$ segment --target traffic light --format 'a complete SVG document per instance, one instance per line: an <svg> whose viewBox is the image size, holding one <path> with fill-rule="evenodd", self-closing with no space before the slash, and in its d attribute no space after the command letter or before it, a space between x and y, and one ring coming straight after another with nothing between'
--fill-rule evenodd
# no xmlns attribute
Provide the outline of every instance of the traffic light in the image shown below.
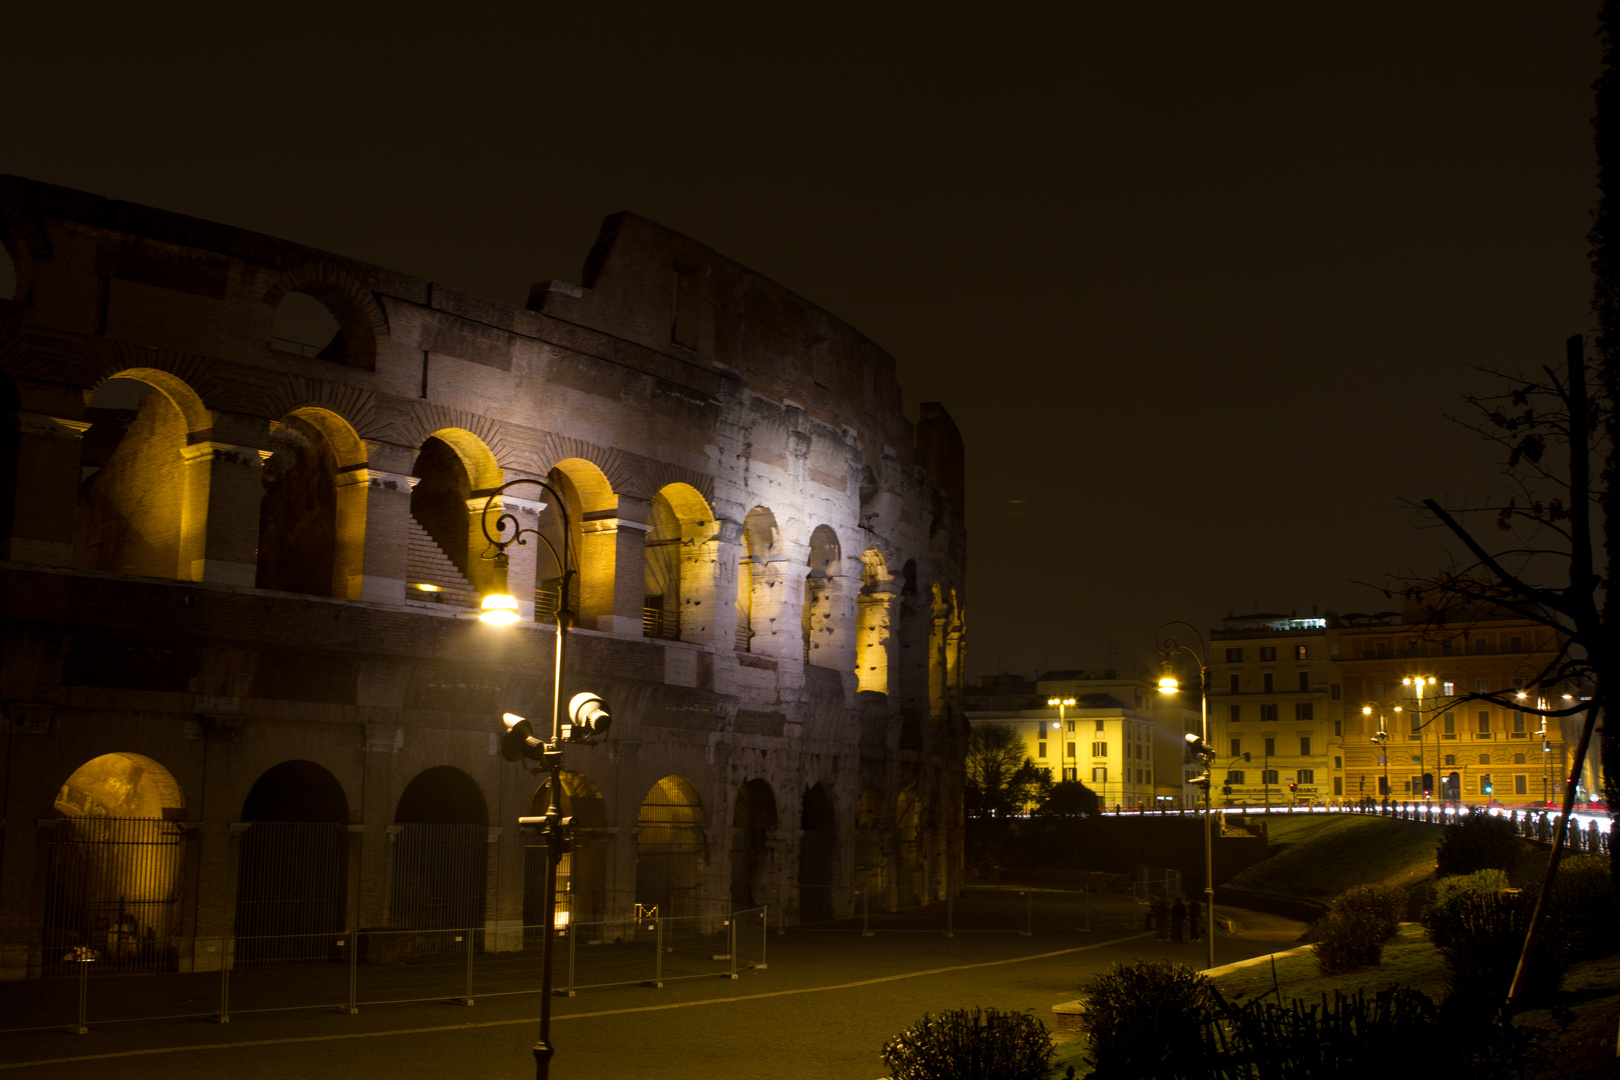
<svg viewBox="0 0 1620 1080"><path fill-rule="evenodd" d="M1244 762L1251 762L1251 752L1243 752L1242 757Z"/></svg>
<svg viewBox="0 0 1620 1080"><path fill-rule="evenodd" d="M1488 779L1483 787L1483 793L1490 796L1493 792L1493 785Z"/></svg>
<svg viewBox="0 0 1620 1080"><path fill-rule="evenodd" d="M1223 795L1230 797L1233 792L1232 784L1228 783L1223 785Z"/></svg>
<svg viewBox="0 0 1620 1080"><path fill-rule="evenodd" d="M1296 782L1290 781L1288 785L1289 790L1292 795L1296 790Z"/></svg>

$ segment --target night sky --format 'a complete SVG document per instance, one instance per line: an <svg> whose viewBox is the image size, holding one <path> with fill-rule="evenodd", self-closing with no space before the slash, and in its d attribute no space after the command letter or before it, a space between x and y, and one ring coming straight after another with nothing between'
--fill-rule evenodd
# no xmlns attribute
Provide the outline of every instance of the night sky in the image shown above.
<svg viewBox="0 0 1620 1080"><path fill-rule="evenodd" d="M942 400L963 431L969 459L969 673L1144 663L1158 623L1185 618L1207 631L1229 612L1380 611L1391 605L1367 584L1443 565L1447 544L1403 500L1502 498L1494 452L1457 424L1466 391L1492 385L1470 366L1515 370L1561 362L1564 337L1591 328L1585 235L1596 196L1590 86L1597 73L1596 1L1445 3L609 3L538 4L13 5L0 77L0 170L276 235L519 305L538 280L576 281L603 215L629 209L697 239L825 307L896 356L907 405Z"/></svg>

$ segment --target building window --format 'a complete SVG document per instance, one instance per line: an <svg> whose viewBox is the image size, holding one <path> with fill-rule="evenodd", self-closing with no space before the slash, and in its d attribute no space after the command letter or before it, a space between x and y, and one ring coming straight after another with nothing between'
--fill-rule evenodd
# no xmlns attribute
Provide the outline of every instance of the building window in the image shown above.
<svg viewBox="0 0 1620 1080"><path fill-rule="evenodd" d="M1234 695L1240 693L1240 686L1241 680L1239 674L1233 674L1229 676L1229 692Z"/></svg>
<svg viewBox="0 0 1620 1080"><path fill-rule="evenodd" d="M1385 699L1387 695L1387 683L1375 683L1375 690L1374 697L1378 699Z"/></svg>
<svg viewBox="0 0 1620 1080"><path fill-rule="evenodd" d="M1278 716L1278 706L1274 703L1260 705L1260 718L1263 723L1273 723L1277 722Z"/></svg>
<svg viewBox="0 0 1620 1080"><path fill-rule="evenodd" d="M1062 781L1074 781L1078 779L1078 774L1077 767L1071 766L1066 766L1062 768Z"/></svg>
<svg viewBox="0 0 1620 1080"><path fill-rule="evenodd" d="M1478 727L1477 732L1479 736L1489 737L1491 731L1490 722L1490 714L1488 710L1479 711L1477 718Z"/></svg>
<svg viewBox="0 0 1620 1080"><path fill-rule="evenodd" d="M1268 757L1276 755L1275 741L1275 737L1265 737L1263 740L1264 750L1264 754Z"/></svg>
<svg viewBox="0 0 1620 1080"><path fill-rule="evenodd" d="M1108 744L1105 740L1101 742L1093 742L1091 745L1091 755L1094 757L1108 757Z"/></svg>
<svg viewBox="0 0 1620 1080"><path fill-rule="evenodd" d="M1335 770L1343 770L1342 756L1335 756L1333 760L1333 766Z"/></svg>
<svg viewBox="0 0 1620 1080"><path fill-rule="evenodd" d="M1489 693L1489 681L1486 679L1478 679L1476 682L1476 692L1481 693Z"/></svg>
<svg viewBox="0 0 1620 1080"><path fill-rule="evenodd" d="M1478 755L1478 764L1483 766L1491 764L1491 757L1489 753L1482 753Z"/></svg>
<svg viewBox="0 0 1620 1080"><path fill-rule="evenodd" d="M1065 756L1072 759L1076 757L1076 744L1073 742L1067 742L1066 745Z"/></svg>
<svg viewBox="0 0 1620 1080"><path fill-rule="evenodd" d="M1230 738L1230 756L1235 757L1241 756L1241 738Z"/></svg>
<svg viewBox="0 0 1620 1080"><path fill-rule="evenodd" d="M1410 764L1417 767L1421 767L1422 763L1422 757L1419 755L1412 755L1410 758Z"/></svg>
<svg viewBox="0 0 1620 1080"><path fill-rule="evenodd" d="M1038 757L1044 759L1048 756L1047 742L1043 740L1038 742Z"/></svg>
<svg viewBox="0 0 1620 1080"><path fill-rule="evenodd" d="M1278 771L1274 769L1264 769L1262 772L1262 784L1273 785L1278 784Z"/></svg>
<svg viewBox="0 0 1620 1080"><path fill-rule="evenodd" d="M1233 704L1229 706L1229 721L1232 723L1237 723L1241 721L1241 706L1238 704Z"/></svg>
<svg viewBox="0 0 1620 1080"><path fill-rule="evenodd" d="M1448 754L1444 756L1444 763L1445 767L1454 767L1456 763L1456 756L1453 754Z"/></svg>
<svg viewBox="0 0 1620 1080"><path fill-rule="evenodd" d="M1525 727L1524 712L1516 710L1513 714L1511 734L1513 738L1524 738L1526 734Z"/></svg>
<svg viewBox="0 0 1620 1080"><path fill-rule="evenodd" d="M1300 736L1300 750L1299 752L1302 757L1311 755L1311 738L1308 736Z"/></svg>
<svg viewBox="0 0 1620 1080"><path fill-rule="evenodd" d="M1447 713L1442 718L1442 734L1444 738L1456 739L1455 722L1455 718L1451 713Z"/></svg>
<svg viewBox="0 0 1620 1080"><path fill-rule="evenodd" d="M1306 660L1308 657L1308 646L1303 644L1294 646L1294 654L1296 660Z"/></svg>
<svg viewBox="0 0 1620 1080"><path fill-rule="evenodd" d="M1310 721L1314 719L1314 712L1313 703L1309 702L1300 702L1295 704L1296 721Z"/></svg>
<svg viewBox="0 0 1620 1080"><path fill-rule="evenodd" d="M1310 692L1310 675L1309 671L1299 671L1297 674L1298 688L1300 692Z"/></svg>
<svg viewBox="0 0 1620 1080"><path fill-rule="evenodd" d="M1339 797L1343 795L1343 777L1333 777L1333 793L1335 797Z"/></svg>
<svg viewBox="0 0 1620 1080"><path fill-rule="evenodd" d="M1227 784L1245 784L1245 772L1241 770L1232 770L1227 773Z"/></svg>
<svg viewBox="0 0 1620 1080"><path fill-rule="evenodd" d="M1263 674L1263 692L1270 693L1274 692L1274 677L1273 673L1268 672Z"/></svg>
<svg viewBox="0 0 1620 1080"><path fill-rule="evenodd" d="M1262 662L1268 662L1275 661L1276 657L1276 648L1268 646L1259 648L1259 657Z"/></svg>
<svg viewBox="0 0 1620 1080"><path fill-rule="evenodd" d="M1523 651L1523 639L1519 636L1510 636L1509 643L1509 651L1516 653Z"/></svg>
<svg viewBox="0 0 1620 1080"><path fill-rule="evenodd" d="M1456 696L1455 683L1451 681L1446 681L1442 683L1442 696Z"/></svg>
<svg viewBox="0 0 1620 1080"><path fill-rule="evenodd" d="M1422 722L1421 717L1418 713L1414 712L1410 715L1410 729L1411 737L1415 738L1420 736Z"/></svg>
<svg viewBox="0 0 1620 1080"><path fill-rule="evenodd" d="M1338 684L1332 684L1330 687L1330 698L1333 700L1341 700L1341 686Z"/></svg>
<svg viewBox="0 0 1620 1080"><path fill-rule="evenodd" d="M1092 768L1092 773L1091 778L1094 783L1106 783L1107 779L1107 766L1098 766Z"/></svg>
<svg viewBox="0 0 1620 1080"><path fill-rule="evenodd" d="M1333 734L1335 738L1342 738L1342 721L1337 719L1333 721Z"/></svg>
<svg viewBox="0 0 1620 1080"><path fill-rule="evenodd" d="M1514 780L1514 795L1523 795L1527 794L1527 777L1523 775L1515 775Z"/></svg>
<svg viewBox="0 0 1620 1080"><path fill-rule="evenodd" d="M1488 638L1477 638L1475 641L1475 654L1486 654L1490 651Z"/></svg>
<svg viewBox="0 0 1620 1080"><path fill-rule="evenodd" d="M1228 647L1226 650L1226 662L1231 663L1238 663L1242 662L1242 651L1241 647Z"/></svg>
<svg viewBox="0 0 1620 1080"><path fill-rule="evenodd" d="M1388 653L1388 643L1384 641L1374 642L1374 657L1381 659L1386 657Z"/></svg>
<svg viewBox="0 0 1620 1080"><path fill-rule="evenodd" d="M1105 731L1105 719L1099 716L1095 721L1095 730L1099 732Z"/></svg>
<svg viewBox="0 0 1620 1080"><path fill-rule="evenodd" d="M1520 753L1513 755L1513 764L1522 765L1526 763L1526 754Z"/></svg>
<svg viewBox="0 0 1620 1080"><path fill-rule="evenodd" d="M1066 721L1066 729L1067 733L1074 733L1076 729L1076 721Z"/></svg>
<svg viewBox="0 0 1620 1080"><path fill-rule="evenodd" d="M1315 784L1314 769L1307 768L1297 769L1297 783L1302 784Z"/></svg>

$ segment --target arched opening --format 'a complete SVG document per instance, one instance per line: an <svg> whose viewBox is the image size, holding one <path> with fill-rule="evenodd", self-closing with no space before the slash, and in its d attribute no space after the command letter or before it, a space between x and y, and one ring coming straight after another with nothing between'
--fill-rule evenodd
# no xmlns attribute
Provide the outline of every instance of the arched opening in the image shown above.
<svg viewBox="0 0 1620 1080"><path fill-rule="evenodd" d="M779 539L779 532L773 511L756 505L745 517L742 539L743 547L737 578L737 633L736 648L743 651L755 651L754 638L767 630L769 601L759 594L767 587L769 561Z"/></svg>
<svg viewBox="0 0 1620 1080"><path fill-rule="evenodd" d="M188 427L185 416L175 402L148 381L119 377L105 380L90 397L85 417L91 423L81 440L81 477L75 518L74 559L76 568L168 578L183 578L180 557L185 491L185 461Z"/></svg>
<svg viewBox="0 0 1620 1080"><path fill-rule="evenodd" d="M348 350L339 320L327 306L308 292L298 291L288 293L277 306L272 331L271 348L301 356L344 362Z"/></svg>
<svg viewBox="0 0 1620 1080"><path fill-rule="evenodd" d="M805 580L802 610L802 631L806 663L834 666L823 661L822 657L831 658L831 643L834 632L833 619L835 597L833 579L839 572L840 548L836 533L828 525L820 525L810 535L808 563L809 570Z"/></svg>
<svg viewBox="0 0 1620 1080"><path fill-rule="evenodd" d="M883 845L883 818L882 795L876 787L864 787L857 814L855 836L855 888L864 898L864 902L873 910L883 910L887 902L886 860Z"/></svg>
<svg viewBox="0 0 1620 1080"><path fill-rule="evenodd" d="M683 612L700 604L705 597L699 570L704 565L703 546L711 531L713 516L707 502L695 488L683 483L666 485L655 496L650 510L649 529L645 540L643 626L645 636L679 640L683 631Z"/></svg>
<svg viewBox="0 0 1620 1080"><path fill-rule="evenodd" d="M558 811L563 817L572 819L574 833L572 845L559 859L556 882L556 914L554 925L561 927L573 922L591 926L606 919L606 884L609 842L605 802L598 788L583 773L562 772ZM544 929L543 903L546 846L542 835L536 834L526 839L525 864L524 920L526 937L537 939ZM550 780L547 776L532 794L529 815L544 816L550 801Z"/></svg>
<svg viewBox="0 0 1620 1080"><path fill-rule="evenodd" d="M450 766L434 766L418 774L401 795L396 809L392 864L391 925L436 933L418 933L415 938L417 952L465 951L465 944L456 942L455 930L480 931L484 925L488 831L487 805L480 787L467 773Z"/></svg>
<svg viewBox="0 0 1620 1080"><path fill-rule="evenodd" d="M110 753L85 762L68 777L56 796L55 809L68 823L53 830L48 841L44 941L44 970L57 974L70 968L69 952L77 947L93 950L94 958L116 970L152 971L172 968L181 918L184 849L178 821L184 818L184 801L178 785L168 770L151 758L131 753Z"/></svg>
<svg viewBox="0 0 1620 1080"><path fill-rule="evenodd" d="M559 462L548 474L547 481L561 494L566 507L570 532L568 539L569 556L578 572L572 581L570 605L579 626L593 630L610 623L614 607L615 568L617 564L616 532L598 528L585 532L585 518L608 518L617 507L618 499L603 471L593 463L578 457ZM536 556L536 620L554 621L561 601L560 590L563 573L552 552L562 556L562 515L555 499L542 491L539 495L546 503L537 525L552 547L541 544Z"/></svg>
<svg viewBox="0 0 1620 1080"><path fill-rule="evenodd" d="M894 881L898 907L918 906L926 901L922 891L923 879L919 848L920 803L916 785L912 784L903 789L897 797L895 820L896 871Z"/></svg>
<svg viewBox="0 0 1620 1080"><path fill-rule="evenodd" d="M833 805L823 785L819 782L805 791L802 805L800 827L802 831L799 852L798 874L799 898L799 922L804 923L823 921L833 918L833 878L836 849L836 819Z"/></svg>
<svg viewBox="0 0 1620 1080"><path fill-rule="evenodd" d="M891 577L882 554L875 549L867 549L862 555L862 590L859 599L859 623L857 629L857 677L859 690L888 694L890 689L889 666L889 641L891 629Z"/></svg>
<svg viewBox="0 0 1620 1080"><path fill-rule="evenodd" d="M411 491L407 575L408 585L440 602L462 607L477 607L478 595L473 584L472 561L476 556L469 531L469 504L473 490L472 480L458 452L440 437L430 437L422 444L411 473L419 481Z"/></svg>
<svg viewBox="0 0 1620 1080"><path fill-rule="evenodd" d="M762 894L769 878L769 835L777 830L777 810L773 790L766 780L755 778L740 786L734 806L731 854L731 904L733 910L743 910L758 906L767 900Z"/></svg>
<svg viewBox="0 0 1620 1080"><path fill-rule="evenodd" d="M248 825L239 842L235 931L237 964L324 960L332 955L336 938L345 930L346 830L349 819L347 800L339 781L326 768L304 759L279 763L259 776L244 801L240 819Z"/></svg>
<svg viewBox="0 0 1620 1080"><path fill-rule="evenodd" d="M660 915L700 915L703 854L704 809L695 788L686 778L673 774L658 781L649 792L638 813L636 901L644 907L656 907Z"/></svg>
<svg viewBox="0 0 1620 1080"><path fill-rule="evenodd" d="M264 489L260 507L256 585L260 588L322 596L341 596L336 582L336 552L338 541L337 457L333 446L317 426L295 413L276 425L269 438L270 457L265 461L262 476Z"/></svg>

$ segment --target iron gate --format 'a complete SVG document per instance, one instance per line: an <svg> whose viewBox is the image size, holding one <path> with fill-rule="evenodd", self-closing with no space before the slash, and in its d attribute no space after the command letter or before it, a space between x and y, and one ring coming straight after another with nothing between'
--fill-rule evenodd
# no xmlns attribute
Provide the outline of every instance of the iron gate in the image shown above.
<svg viewBox="0 0 1620 1080"><path fill-rule="evenodd" d="M428 824L404 824L395 838L393 856L391 925L416 930L415 947L418 954L466 950L450 930L483 929L485 917L485 883L488 831L483 825Z"/></svg>
<svg viewBox="0 0 1620 1080"><path fill-rule="evenodd" d="M56 830L49 843L44 935L45 946L44 967L47 974L63 973L70 966L64 958L72 948L83 946L93 950L101 970L160 971L171 967L172 942L180 928L184 852L181 826L161 819L97 817L74 817Z"/></svg>
<svg viewBox="0 0 1620 1080"><path fill-rule="evenodd" d="M235 926L237 965L291 961L325 960L333 956L334 942L344 931L345 833L343 826L328 822L253 822L241 839Z"/></svg>

